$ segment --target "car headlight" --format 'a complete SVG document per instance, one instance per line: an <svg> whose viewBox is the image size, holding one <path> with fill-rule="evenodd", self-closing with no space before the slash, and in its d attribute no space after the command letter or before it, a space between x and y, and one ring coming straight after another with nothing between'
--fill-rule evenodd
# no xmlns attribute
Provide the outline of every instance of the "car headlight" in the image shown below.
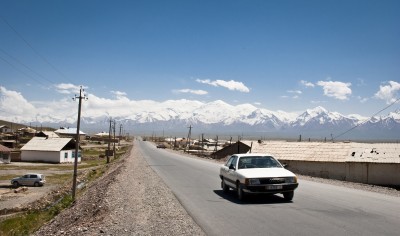
<svg viewBox="0 0 400 236"><path fill-rule="evenodd" d="M260 180L255 178L251 179L249 179L249 184L252 185L259 185L260 184Z"/></svg>
<svg viewBox="0 0 400 236"><path fill-rule="evenodd" d="M287 183L297 183L297 177L287 177L285 181Z"/></svg>

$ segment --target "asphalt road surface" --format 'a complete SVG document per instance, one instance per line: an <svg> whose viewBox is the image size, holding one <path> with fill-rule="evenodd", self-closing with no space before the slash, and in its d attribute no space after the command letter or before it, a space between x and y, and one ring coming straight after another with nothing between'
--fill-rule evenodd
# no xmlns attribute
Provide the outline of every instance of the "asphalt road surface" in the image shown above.
<svg viewBox="0 0 400 236"><path fill-rule="evenodd" d="M238 201L234 191L225 195L220 187L219 164L200 159L190 158L165 150L157 149L151 142L137 141L136 146L144 155L148 163L165 182L173 192L184 207L202 229L209 235L331 235L374 235L400 235L400 198L377 193L303 180L299 179L299 187L295 191L293 202L285 202L282 195L260 196L252 196L243 202Z"/></svg>

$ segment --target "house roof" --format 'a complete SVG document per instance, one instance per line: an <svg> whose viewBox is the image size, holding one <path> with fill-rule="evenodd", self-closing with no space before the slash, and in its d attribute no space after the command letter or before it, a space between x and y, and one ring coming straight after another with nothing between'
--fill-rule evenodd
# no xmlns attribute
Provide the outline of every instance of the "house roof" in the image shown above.
<svg viewBox="0 0 400 236"><path fill-rule="evenodd" d="M73 138L50 138L38 137L34 137L27 143L21 148L21 151L49 151L61 151L68 143L72 141L73 143Z"/></svg>
<svg viewBox="0 0 400 236"><path fill-rule="evenodd" d="M49 138L59 138L59 137L55 132L51 131L43 131L39 132L39 134L42 133L48 137Z"/></svg>
<svg viewBox="0 0 400 236"><path fill-rule="evenodd" d="M315 161L336 162L363 162L386 163L400 163L400 143L366 143L344 142L337 142L333 143L329 142L295 142L273 141L266 141L259 143L256 141L252 141L252 152L265 153L270 153L281 160ZM243 141L250 146L251 146L251 141Z"/></svg>
<svg viewBox="0 0 400 236"><path fill-rule="evenodd" d="M20 131L30 133L36 133L36 130L32 128L28 127L24 127L24 128L17 129Z"/></svg>
<svg viewBox="0 0 400 236"><path fill-rule="evenodd" d="M77 131L77 128L67 128L63 127L59 129L53 132L60 134L63 134L76 135ZM79 131L79 132L80 135L84 135L87 134L81 131Z"/></svg>
<svg viewBox="0 0 400 236"><path fill-rule="evenodd" d="M110 134L106 132L102 131L102 132L95 134L95 136L103 137L104 136L109 136Z"/></svg>
<svg viewBox="0 0 400 236"><path fill-rule="evenodd" d="M0 144L0 152L10 152L13 150L9 148Z"/></svg>

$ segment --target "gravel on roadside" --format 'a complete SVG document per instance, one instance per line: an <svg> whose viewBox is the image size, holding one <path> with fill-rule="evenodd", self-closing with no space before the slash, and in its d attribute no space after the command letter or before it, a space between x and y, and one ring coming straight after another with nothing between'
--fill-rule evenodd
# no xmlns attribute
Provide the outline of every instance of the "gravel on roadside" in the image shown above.
<svg viewBox="0 0 400 236"><path fill-rule="evenodd" d="M117 162L113 163L107 172L99 179L89 186L87 190L80 196L72 207L62 212L50 222L37 231L34 235L148 235L205 235L201 228L197 225L181 205L174 195L155 172L148 165L140 153L133 147L128 155Z"/></svg>

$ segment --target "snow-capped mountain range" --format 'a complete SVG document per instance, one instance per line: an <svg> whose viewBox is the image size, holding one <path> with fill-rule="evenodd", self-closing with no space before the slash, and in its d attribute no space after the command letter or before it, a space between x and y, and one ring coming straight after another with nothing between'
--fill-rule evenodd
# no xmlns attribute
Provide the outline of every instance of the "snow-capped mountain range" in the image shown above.
<svg viewBox="0 0 400 236"><path fill-rule="evenodd" d="M99 111L92 114L89 107L83 112L82 121L82 129L95 130L106 130L108 126L108 121L111 116L127 130L140 133L151 132L187 132L189 124L194 127L193 131L200 133L221 133L232 134L241 133L272 136L277 135L282 137L289 136L293 137L302 134L317 138L326 137L337 137L343 139L400 139L400 109L387 115L374 117L370 119L356 114L350 115L343 115L337 112L331 112L320 106L307 110L300 114L281 111L272 111L254 106L250 104L231 105L219 100L207 103L189 100L170 100L159 103L152 101L138 101L130 107L126 107L123 114L106 114L98 115ZM65 121L53 122L61 125L72 125Z"/></svg>

